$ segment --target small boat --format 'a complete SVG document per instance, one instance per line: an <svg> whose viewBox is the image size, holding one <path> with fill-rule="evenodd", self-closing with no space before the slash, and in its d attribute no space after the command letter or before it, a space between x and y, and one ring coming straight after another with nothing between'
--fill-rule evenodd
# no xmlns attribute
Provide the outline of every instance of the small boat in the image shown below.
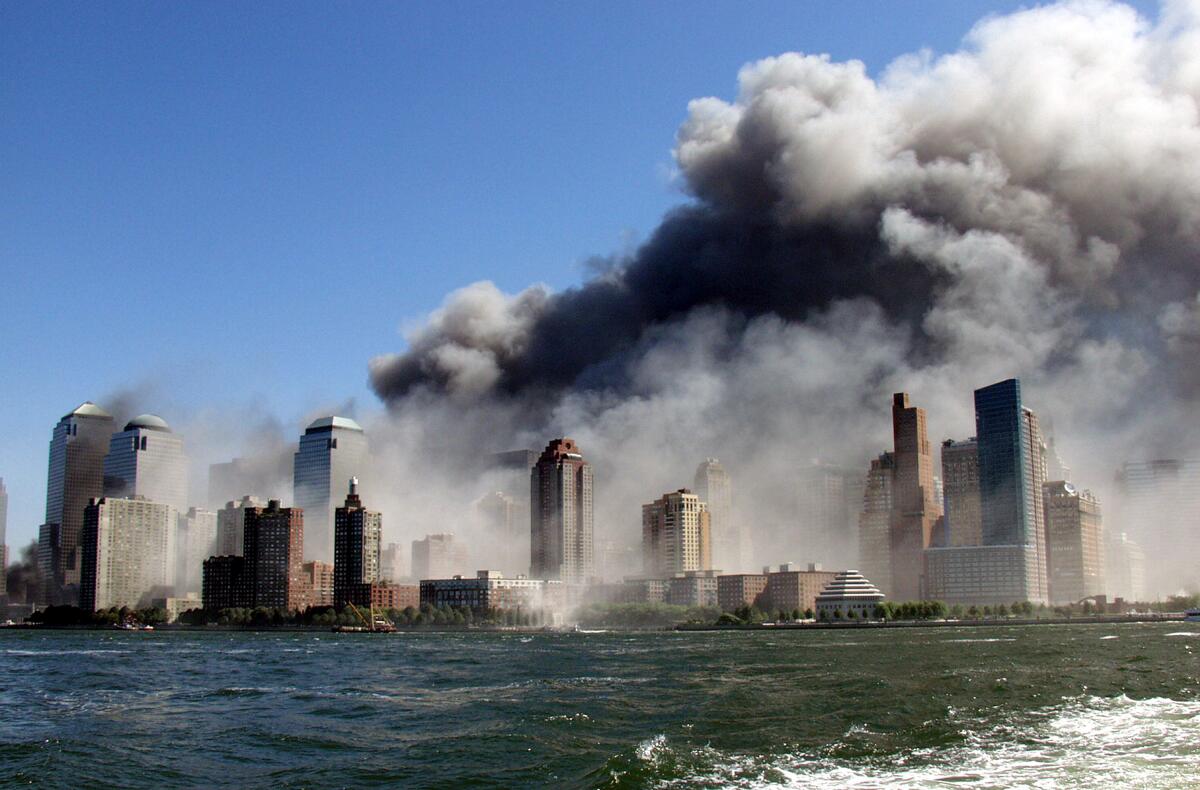
<svg viewBox="0 0 1200 790"><path fill-rule="evenodd" d="M1185 620L1192 622L1200 622L1200 608L1193 608L1185 611Z"/></svg>

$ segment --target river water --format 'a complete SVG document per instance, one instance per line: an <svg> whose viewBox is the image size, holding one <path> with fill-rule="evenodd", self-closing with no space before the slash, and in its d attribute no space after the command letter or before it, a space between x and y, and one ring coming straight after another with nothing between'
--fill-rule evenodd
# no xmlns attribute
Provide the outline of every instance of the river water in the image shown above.
<svg viewBox="0 0 1200 790"><path fill-rule="evenodd" d="M1200 623L821 631L666 633L411 633L396 635L309 633L242 633L0 632L0 784L147 788L231 785L246 787L854 787L1200 787Z"/></svg>

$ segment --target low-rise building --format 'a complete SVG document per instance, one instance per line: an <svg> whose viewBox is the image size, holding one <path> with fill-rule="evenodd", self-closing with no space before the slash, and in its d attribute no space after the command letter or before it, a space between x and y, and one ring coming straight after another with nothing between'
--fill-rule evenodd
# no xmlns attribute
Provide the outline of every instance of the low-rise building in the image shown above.
<svg viewBox="0 0 1200 790"><path fill-rule="evenodd" d="M665 603L667 592L667 581L662 579L651 579L636 577L628 577L621 585L614 602L623 603Z"/></svg>
<svg viewBox="0 0 1200 790"><path fill-rule="evenodd" d="M377 608L402 610L409 607L416 608L420 606L420 586L416 584L398 584L387 582L379 582L370 585L369 597L372 607Z"/></svg>
<svg viewBox="0 0 1200 790"><path fill-rule="evenodd" d="M328 607L334 605L334 563L315 561L302 563L302 574L307 595L307 607Z"/></svg>
<svg viewBox="0 0 1200 790"><path fill-rule="evenodd" d="M666 603L679 606L695 606L716 607L718 603L718 580L720 572L716 570L698 570L680 573L667 580Z"/></svg>
<svg viewBox="0 0 1200 790"><path fill-rule="evenodd" d="M827 585L837 577L837 572L821 570L816 564L809 564L806 570L800 570L789 563L780 565L776 571L764 568L767 578L767 585L762 599L766 609L773 611L783 611L789 613L798 610L802 613L808 610L815 610L816 598Z"/></svg>
<svg viewBox="0 0 1200 790"><path fill-rule="evenodd" d="M760 600L767 588L768 578L767 574L731 574L718 576L718 604L723 611L734 611L743 607L759 605Z"/></svg>
<svg viewBox="0 0 1200 790"><path fill-rule="evenodd" d="M185 596L160 598L153 601L153 605L164 610L167 615L167 623L175 623L181 614L188 611L202 608L202 600L200 595L193 593L189 593Z"/></svg>
<svg viewBox="0 0 1200 790"><path fill-rule="evenodd" d="M1037 546L1030 545L996 545L931 548L925 551L925 598L951 604L986 606L1004 604L1027 600L1029 591L1038 589Z"/></svg>
<svg viewBox="0 0 1200 790"><path fill-rule="evenodd" d="M561 582L530 579L523 576L508 578L494 570L479 570L474 578L457 576L449 579L426 579L420 581L420 603L436 606L446 605L479 611L496 610L539 610L550 607L556 593L550 588L562 588Z"/></svg>
<svg viewBox="0 0 1200 790"><path fill-rule="evenodd" d="M817 618L821 620L856 619L870 619L874 617L875 608L883 601L885 596L856 570L846 570L836 574L835 578L824 588L815 601Z"/></svg>

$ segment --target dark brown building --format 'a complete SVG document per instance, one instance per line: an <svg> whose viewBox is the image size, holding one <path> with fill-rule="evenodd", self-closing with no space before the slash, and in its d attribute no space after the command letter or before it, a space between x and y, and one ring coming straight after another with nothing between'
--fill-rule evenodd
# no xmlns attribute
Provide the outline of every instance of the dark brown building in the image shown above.
<svg viewBox="0 0 1200 790"><path fill-rule="evenodd" d="M372 586L379 581L382 520L381 513L368 510L364 507L357 492L358 482L356 478L350 480L350 490L343 506L336 509L334 540L335 555L334 570L334 606L340 609L351 601L357 606L370 606L372 598Z"/></svg>
<svg viewBox="0 0 1200 790"><path fill-rule="evenodd" d="M210 557L203 562L202 591L202 603L204 610L217 611L228 608L249 607L253 605L252 589L249 582L244 558L235 555Z"/></svg>
<svg viewBox="0 0 1200 790"><path fill-rule="evenodd" d="M271 608L298 609L306 605L308 595L303 572L303 510L299 508L281 508L279 500L270 500L267 507L251 507L244 510L244 557L253 592L253 605Z"/></svg>
<svg viewBox="0 0 1200 790"><path fill-rule="evenodd" d="M577 444L570 437L550 441L531 472L531 576L538 579L559 580L570 583L585 583L593 577L593 478L591 466L585 461Z"/></svg>
<svg viewBox="0 0 1200 790"><path fill-rule="evenodd" d="M718 576L718 604L723 611L733 611L743 607L756 605L767 588L768 578L766 574L732 574Z"/></svg>

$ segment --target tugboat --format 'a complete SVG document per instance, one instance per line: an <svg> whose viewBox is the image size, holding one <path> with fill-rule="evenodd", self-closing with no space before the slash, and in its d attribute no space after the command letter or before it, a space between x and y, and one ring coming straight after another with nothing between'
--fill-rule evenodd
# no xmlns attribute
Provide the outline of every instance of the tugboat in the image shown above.
<svg viewBox="0 0 1200 790"><path fill-rule="evenodd" d="M397 630L394 624L384 617L376 615L372 605L369 610L369 618L351 602L347 602L349 607L362 622L362 626L342 625L336 625L331 630L336 633L360 633L364 632L375 633L393 633Z"/></svg>

